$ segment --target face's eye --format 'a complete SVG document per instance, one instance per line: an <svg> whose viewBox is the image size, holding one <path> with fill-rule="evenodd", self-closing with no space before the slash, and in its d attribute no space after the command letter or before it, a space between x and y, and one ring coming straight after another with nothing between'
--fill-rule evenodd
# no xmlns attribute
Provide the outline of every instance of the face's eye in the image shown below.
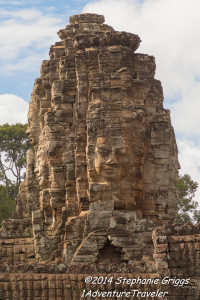
<svg viewBox="0 0 200 300"><path fill-rule="evenodd" d="M98 153L102 156L106 156L110 153L109 149L101 147L100 147L98 148L97 149L97 153Z"/></svg>
<svg viewBox="0 0 200 300"><path fill-rule="evenodd" d="M115 154L120 155L125 155L126 153L126 149L124 148L116 148L115 150Z"/></svg>

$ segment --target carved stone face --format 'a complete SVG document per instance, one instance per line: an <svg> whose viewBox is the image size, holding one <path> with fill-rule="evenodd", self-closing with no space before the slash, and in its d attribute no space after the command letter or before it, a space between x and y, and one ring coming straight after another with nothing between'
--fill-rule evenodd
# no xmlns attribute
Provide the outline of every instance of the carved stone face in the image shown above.
<svg viewBox="0 0 200 300"><path fill-rule="evenodd" d="M40 134L40 128L38 118L38 111L39 109L36 103L35 103L33 98L31 98L31 100L28 115L28 127L26 132L29 138L32 145L36 145L38 143Z"/></svg>
<svg viewBox="0 0 200 300"><path fill-rule="evenodd" d="M36 127L35 129L32 125L30 128L30 125L26 131L27 134L32 145L36 145L38 142L39 137L38 130Z"/></svg>
<svg viewBox="0 0 200 300"><path fill-rule="evenodd" d="M108 181L112 181L119 180L129 175L130 167L130 147L126 144L124 139L121 137L117 139L113 142L108 139L110 138L99 137L97 139L95 151L95 157L94 161L95 169L99 176L103 179Z"/></svg>

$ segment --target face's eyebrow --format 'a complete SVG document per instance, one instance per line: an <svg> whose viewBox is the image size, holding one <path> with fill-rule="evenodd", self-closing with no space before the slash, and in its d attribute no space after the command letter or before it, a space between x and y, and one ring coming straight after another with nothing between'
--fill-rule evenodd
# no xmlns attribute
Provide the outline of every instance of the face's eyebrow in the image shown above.
<svg viewBox="0 0 200 300"><path fill-rule="evenodd" d="M104 144L102 145L97 145L99 144L95 145L99 148L110 148L112 146Z"/></svg>
<svg viewBox="0 0 200 300"><path fill-rule="evenodd" d="M113 146L117 149L126 149L126 146L124 145L120 146Z"/></svg>
<svg viewBox="0 0 200 300"><path fill-rule="evenodd" d="M111 152L112 150L112 149L105 147L99 147L98 146L97 151L104 152Z"/></svg>

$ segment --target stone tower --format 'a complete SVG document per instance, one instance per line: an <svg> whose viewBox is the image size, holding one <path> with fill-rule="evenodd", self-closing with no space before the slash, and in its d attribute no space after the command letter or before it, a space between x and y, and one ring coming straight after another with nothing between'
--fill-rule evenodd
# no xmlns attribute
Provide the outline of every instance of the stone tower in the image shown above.
<svg viewBox="0 0 200 300"><path fill-rule="evenodd" d="M61 41L50 47L50 59L41 63L41 77L36 80L31 98L28 116L29 127L27 132L34 148L34 153L29 150L27 161L27 176L25 184L21 188L17 203L16 222L20 221L20 226L16 226L28 235L33 230L36 258L42 260L60 258L68 264L90 261L94 262L98 261L99 251L109 243L121 251L121 261L131 261L130 248L126 249L134 230L138 231L137 224L141 223L151 227L172 221L175 217L177 201L176 185L178 170L177 148L168 110L163 108L163 94L160 81L154 79L155 69L154 57L134 52L140 45L140 38L136 35L124 32L116 32L112 27L105 25L103 16L92 14L83 14L70 17L70 25L58 32ZM3 223L2 235L9 234L9 221ZM93 240L98 240L94 247L90 247Z"/></svg>

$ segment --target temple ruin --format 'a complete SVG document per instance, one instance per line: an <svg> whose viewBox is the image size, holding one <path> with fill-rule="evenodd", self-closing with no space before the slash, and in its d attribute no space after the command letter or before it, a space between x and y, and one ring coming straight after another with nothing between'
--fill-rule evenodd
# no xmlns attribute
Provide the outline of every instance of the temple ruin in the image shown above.
<svg viewBox="0 0 200 300"><path fill-rule="evenodd" d="M179 164L174 131L171 123L169 110L163 108L163 93L160 81L154 78L156 66L154 57L136 52L141 42L136 34L115 31L112 27L104 24L104 16L93 14L83 14L70 17L68 26L57 33L61 41L50 47L50 59L42 62L40 78L36 79L31 97L28 118L29 127L27 133L34 148L27 151L26 181L21 184L16 203L16 211L11 219L3 221L0 233L0 299L41 300L67 299L72 300L82 299L84 290L98 290L92 285L84 283L87 276L106 276L134 278L157 278L160 284L154 285L138 283L131 287L143 291L155 292L159 289L166 293L164 300L199 299L200 253L200 225L174 223L178 198L176 186ZM183 284L162 283L162 278L191 279ZM107 285L102 290L129 290L128 286ZM93 297L89 295L93 299L103 299L102 296ZM152 299L161 299L157 293ZM149 297L140 295L141 299L150 299ZM124 294L120 299L128 299ZM135 299L132 293L129 299Z"/></svg>

